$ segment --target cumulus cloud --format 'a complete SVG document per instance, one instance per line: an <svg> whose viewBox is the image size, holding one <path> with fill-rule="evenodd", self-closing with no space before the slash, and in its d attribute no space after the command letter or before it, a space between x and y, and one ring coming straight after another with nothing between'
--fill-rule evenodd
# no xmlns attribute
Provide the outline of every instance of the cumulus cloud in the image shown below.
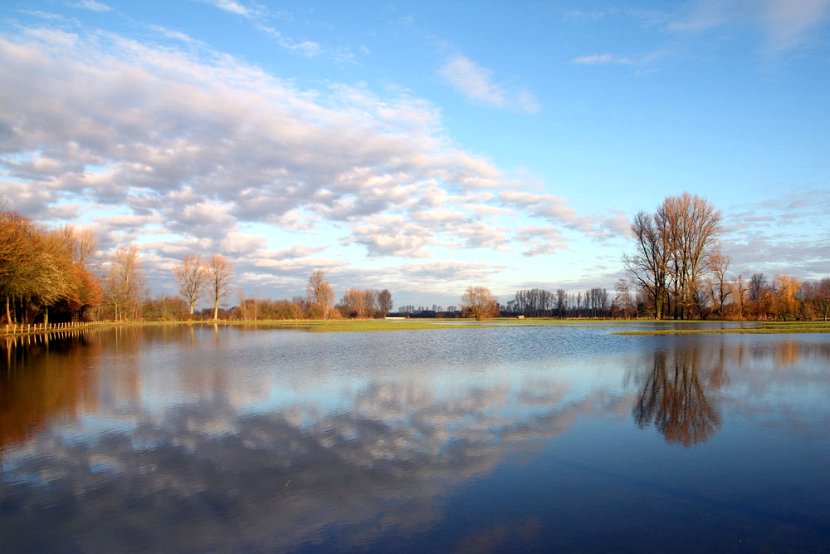
<svg viewBox="0 0 830 554"><path fill-rule="evenodd" d="M618 211L613 211L608 214L600 216L586 216L578 214L565 199L559 196L547 193L539 193L511 190L500 192L499 198L505 205L515 207L524 210L537 217L561 225L565 228L583 233L595 239L601 240L628 235L628 224L624 214ZM555 243L556 248L564 247L561 237L557 235ZM519 238L526 237L520 232ZM546 229L544 233L551 233Z"/></svg>
<svg viewBox="0 0 830 554"><path fill-rule="evenodd" d="M528 211L538 217L544 218L563 225L568 228L588 232L592 230L592 221L586 217L579 216L563 197L551 194L540 194L531 192L508 190L500 193L500 199L506 204L519 207Z"/></svg>
<svg viewBox="0 0 830 554"><path fill-rule="evenodd" d="M139 240L149 260L165 260L168 265L191 248L197 253L223 251L234 256L235 275L273 281L278 270L290 272L278 278L302 281L297 272L308 268L304 261L280 260L278 267L259 264L268 252L268 228L290 236L314 232L330 245L342 244L373 257L428 258L439 249L483 248L510 251L512 218L554 218L569 229L585 232L596 231L560 198L522 196L521 192L499 193L506 187L521 189L523 184L487 158L462 149L445 134L439 108L399 88L376 92L363 85L331 84L319 89L303 89L182 35L163 48L109 33L56 24L50 27L19 28L12 34L0 35L0 79L17 85L0 89L0 179L7 205L39 219L59 222L61 217L82 216L96 229L103 253L121 243ZM345 275L347 262L335 253L327 266ZM512 103L516 96L497 86L488 93ZM396 286L410 282L398 268L387 273L401 277ZM141 239L143 233L165 237L165 242ZM169 38L175 31L158 28L153 30Z"/></svg>
<svg viewBox="0 0 830 554"><path fill-rule="evenodd" d="M5 38L0 45L4 53L0 75L19 84L3 91L3 166L21 190L20 198L38 194L54 206L69 194L102 203L137 207L138 197L157 199L157 209L184 232L207 233L236 219L300 225L314 214L329 219L353 221L441 196L449 200L468 188L496 187L501 173L488 162L452 147L440 132L434 111L418 99L382 99L367 91L337 88L322 96L319 91L302 91L251 67L213 52L203 52L200 59L179 51L158 49L110 35L81 36L50 29L33 29L25 37ZM203 217L202 228L193 224Z"/></svg>
<svg viewBox="0 0 830 554"><path fill-rule="evenodd" d="M524 255L529 257L546 254L550 254L567 247L567 243L562 236L560 229L554 226L528 226L518 229L514 236L516 240L527 245L527 247L523 252Z"/></svg>
<svg viewBox="0 0 830 554"><path fill-rule="evenodd" d="M830 236L821 230L830 206L830 192L826 189L808 189L797 192L787 192L767 200L745 204L739 208L728 212L724 222L724 251L734 262L731 272L747 275L757 272L762 272L772 276L782 272L806 278L819 279L830 274L830 258L827 247ZM801 226L793 228L792 223L794 212Z"/></svg>
<svg viewBox="0 0 830 554"><path fill-rule="evenodd" d="M541 107L538 101L532 93L525 91L511 92L503 85L493 80L492 72L463 55L456 55L445 64L440 71L445 80L460 93L469 99L496 108L518 109L528 113L536 113Z"/></svg>

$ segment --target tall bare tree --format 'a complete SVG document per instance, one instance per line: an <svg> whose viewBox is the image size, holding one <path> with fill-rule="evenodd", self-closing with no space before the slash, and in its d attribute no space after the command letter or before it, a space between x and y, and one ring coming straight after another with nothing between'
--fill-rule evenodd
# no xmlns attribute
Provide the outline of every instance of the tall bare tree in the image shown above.
<svg viewBox="0 0 830 554"><path fill-rule="evenodd" d="M469 286L462 296L461 300L462 312L473 316L478 320L488 319L495 317L499 314L499 308L498 303L488 288Z"/></svg>
<svg viewBox="0 0 830 554"><path fill-rule="evenodd" d="M723 318L725 305L728 298L732 293L732 288L727 281L726 276L730 261L730 258L719 252L715 252L710 257L709 264L712 274L712 281L710 284L710 296L717 312L719 318Z"/></svg>
<svg viewBox="0 0 830 554"><path fill-rule="evenodd" d="M214 254L208 261L205 267L207 278L207 285L211 292L214 304L214 313L213 318L214 322L218 321L218 312L220 302L226 297L230 290L231 283L232 269L229 261L223 256L219 254Z"/></svg>
<svg viewBox="0 0 830 554"><path fill-rule="evenodd" d="M689 317L698 300L700 278L707 266L708 258L715 248L720 226L721 214L708 201L698 196L684 192L682 195L666 198L653 216L640 212L636 215L631 228L636 242L635 254L623 258L628 272L653 298L655 317L659 319L665 315L668 301L673 303L673 314L676 319Z"/></svg>
<svg viewBox="0 0 830 554"><path fill-rule="evenodd" d="M191 319L194 313L194 308L203 292L208 276L206 268L204 267L200 256L193 255L183 257L181 265L174 267L173 272L179 286L180 293L189 307L189 312Z"/></svg>
<svg viewBox="0 0 830 554"><path fill-rule="evenodd" d="M670 246L665 222L659 213L653 217L641 211L635 217L631 227L632 234L636 242L635 254L624 256L624 262L628 272L640 286L648 292L653 301L653 316L658 319L662 318L668 285Z"/></svg>
<svg viewBox="0 0 830 554"><path fill-rule="evenodd" d="M105 293L113 311L113 316L116 321L128 319L136 319L140 316L141 298L143 291L143 276L139 259L139 251L136 245L119 248L113 255L105 280Z"/></svg>
<svg viewBox="0 0 830 554"><path fill-rule="evenodd" d="M714 248L720 228L721 213L704 198L684 192L681 196L667 197L657 211L658 219L666 222L666 232L669 238L669 264L674 300L674 318L688 318L695 303L695 293L697 292L700 278L706 268L708 259Z"/></svg>
<svg viewBox="0 0 830 554"><path fill-rule="evenodd" d="M317 316L323 319L330 319L334 300L334 293L332 287L326 280L324 274L321 270L316 270L310 275L307 286L307 298L311 309L314 313L312 315Z"/></svg>

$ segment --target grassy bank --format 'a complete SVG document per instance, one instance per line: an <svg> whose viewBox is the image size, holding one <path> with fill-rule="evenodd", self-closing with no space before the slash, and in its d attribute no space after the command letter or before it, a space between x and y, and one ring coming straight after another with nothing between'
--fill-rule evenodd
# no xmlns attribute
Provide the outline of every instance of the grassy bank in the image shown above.
<svg viewBox="0 0 830 554"><path fill-rule="evenodd" d="M485 322L477 322L473 320L462 320L418 319L396 320L369 319L365 320L279 320L224 322L219 325L259 328L299 329L314 332L368 332L410 330L419 330L445 328L463 328L492 326ZM212 325L212 321L205 323Z"/></svg>
<svg viewBox="0 0 830 554"><path fill-rule="evenodd" d="M625 327L629 325L654 324L656 328L644 330L617 330L614 334L627 335L738 334L830 333L830 322L745 322L743 327L717 327L718 321L624 320L563 319L530 318L521 319L511 318L498 318L479 322L471 319L416 319L394 320L371 319L363 320L294 320L218 321L219 326L269 329L291 329L322 333L398 331L474 328L486 328L522 326L567 327L593 327L602 326ZM0 330L0 337L4 331L8 337L58 333L64 331L80 332L110 328L167 326L184 325L213 326L213 320L201 321L99 322L82 324L69 329L17 328L15 333L9 328ZM707 328L698 328L701 323L707 324ZM723 322L731 325L736 322Z"/></svg>
<svg viewBox="0 0 830 554"><path fill-rule="evenodd" d="M753 322L746 327L707 328L703 329L697 328L684 328L625 331L620 331L613 333L620 335L682 335L705 334L792 334L815 333L830 333L830 322Z"/></svg>

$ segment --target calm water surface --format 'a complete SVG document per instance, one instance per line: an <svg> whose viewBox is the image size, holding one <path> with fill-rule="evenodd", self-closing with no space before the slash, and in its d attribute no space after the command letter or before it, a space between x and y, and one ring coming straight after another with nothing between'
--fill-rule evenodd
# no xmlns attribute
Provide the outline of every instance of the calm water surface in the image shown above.
<svg viewBox="0 0 830 554"><path fill-rule="evenodd" d="M195 328L124 329L0 352L0 552L363 551L455 552L520 551L829 551L830 547L830 346L827 335L723 335L641 337L612 335L613 326L516 327L352 334L313 334L292 331Z"/></svg>

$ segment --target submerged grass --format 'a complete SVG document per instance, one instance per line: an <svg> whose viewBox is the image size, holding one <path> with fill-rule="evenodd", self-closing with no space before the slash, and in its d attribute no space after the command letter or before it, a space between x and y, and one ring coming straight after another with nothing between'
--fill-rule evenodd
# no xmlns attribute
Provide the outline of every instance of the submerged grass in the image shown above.
<svg viewBox="0 0 830 554"><path fill-rule="evenodd" d="M830 322L807 321L789 322L782 322L754 322L745 327L702 328L691 328L685 329L681 328L626 331L620 331L613 334L621 335L681 335L704 334L792 334L815 333L830 333Z"/></svg>

